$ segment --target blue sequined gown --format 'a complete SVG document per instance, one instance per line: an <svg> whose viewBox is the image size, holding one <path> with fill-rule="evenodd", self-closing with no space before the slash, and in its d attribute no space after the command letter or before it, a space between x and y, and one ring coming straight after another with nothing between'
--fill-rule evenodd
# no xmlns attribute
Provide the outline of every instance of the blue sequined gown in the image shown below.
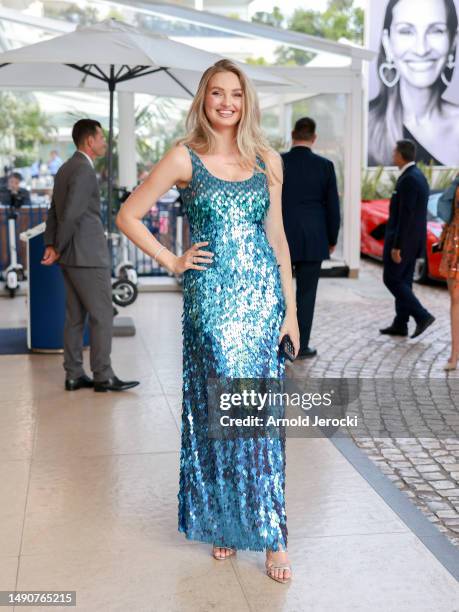
<svg viewBox="0 0 459 612"><path fill-rule="evenodd" d="M256 551L287 547L287 532L285 506L285 438L244 438L217 440L208 438L206 391L207 377L262 378L284 378L285 360L278 353L278 336L285 312L285 304L277 260L266 236L263 224L270 202L266 174L256 171L250 179L235 182L220 179L211 174L194 151L187 146L192 162L192 179L186 188L180 190L184 211L189 220L191 243L208 240L210 244L203 248L214 252L214 260L206 270L186 270L183 279L184 305L182 319L183 341L183 401L182 414L178 522L178 529L190 539Z"/></svg>

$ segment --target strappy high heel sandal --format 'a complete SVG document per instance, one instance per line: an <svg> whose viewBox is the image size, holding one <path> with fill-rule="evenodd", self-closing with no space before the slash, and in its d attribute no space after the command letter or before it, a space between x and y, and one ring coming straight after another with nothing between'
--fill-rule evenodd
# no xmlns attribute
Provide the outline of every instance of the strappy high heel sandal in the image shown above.
<svg viewBox="0 0 459 612"><path fill-rule="evenodd" d="M266 560L265 564L266 570L267 575L272 579L276 581L284 584L290 582L292 577L292 569L291 564L287 563L281 564L277 564L273 561ZM279 578L275 576L275 570L288 570L291 574L286 578Z"/></svg>
<svg viewBox="0 0 459 612"><path fill-rule="evenodd" d="M229 547L223 546L213 545L212 556L217 560L224 560L228 559L236 554L236 549ZM223 556L219 556L215 553L217 549L222 549L226 551L230 551L230 554L226 554Z"/></svg>

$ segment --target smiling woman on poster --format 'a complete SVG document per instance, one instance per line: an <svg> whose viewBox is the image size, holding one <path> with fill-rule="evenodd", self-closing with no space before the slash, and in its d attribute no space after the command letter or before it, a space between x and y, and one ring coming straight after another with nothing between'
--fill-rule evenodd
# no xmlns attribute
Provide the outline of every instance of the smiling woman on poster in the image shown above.
<svg viewBox="0 0 459 612"><path fill-rule="evenodd" d="M456 51L458 39L458 18L454 0L390 0L386 6L377 67L380 89L379 94L370 102L368 160L369 165L392 165L392 151L397 140L411 138L417 145L417 161L439 165L455 166L459 164L459 106L442 98L451 81L456 65Z"/></svg>

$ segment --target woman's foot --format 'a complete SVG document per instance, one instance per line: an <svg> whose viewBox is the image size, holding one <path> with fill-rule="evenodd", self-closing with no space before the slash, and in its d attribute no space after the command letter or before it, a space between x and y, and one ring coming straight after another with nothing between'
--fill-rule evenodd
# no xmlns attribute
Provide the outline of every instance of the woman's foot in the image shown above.
<svg viewBox="0 0 459 612"><path fill-rule="evenodd" d="M235 549L227 547L219 546L214 545L213 548L212 553L215 559L219 560L223 560L235 555L236 551Z"/></svg>
<svg viewBox="0 0 459 612"><path fill-rule="evenodd" d="M267 550L266 553L266 563L265 563L267 575L274 580L282 583L286 583L290 581L292 577L292 569L289 560L287 551L273 551Z"/></svg>

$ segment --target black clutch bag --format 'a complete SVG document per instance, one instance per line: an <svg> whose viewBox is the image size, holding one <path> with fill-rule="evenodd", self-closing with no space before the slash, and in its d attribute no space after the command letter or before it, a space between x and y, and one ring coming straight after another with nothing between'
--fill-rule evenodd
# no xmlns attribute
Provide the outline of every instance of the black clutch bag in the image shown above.
<svg viewBox="0 0 459 612"><path fill-rule="evenodd" d="M285 356L289 361L293 362L295 359L295 352L293 344L288 334L287 334L282 337L279 347L279 352Z"/></svg>
<svg viewBox="0 0 459 612"><path fill-rule="evenodd" d="M438 253L443 251L443 244L442 242L438 242L433 244L432 243L431 251L432 249L432 253Z"/></svg>

